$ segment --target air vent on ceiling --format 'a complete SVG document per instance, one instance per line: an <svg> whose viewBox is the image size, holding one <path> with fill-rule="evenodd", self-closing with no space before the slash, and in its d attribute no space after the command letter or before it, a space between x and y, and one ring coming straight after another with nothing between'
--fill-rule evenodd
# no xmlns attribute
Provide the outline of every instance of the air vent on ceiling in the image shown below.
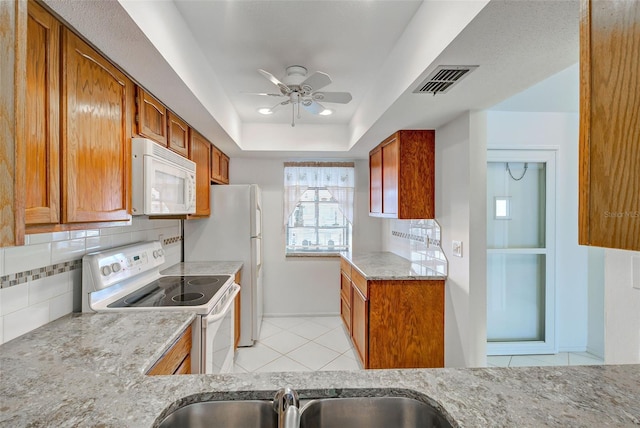
<svg viewBox="0 0 640 428"><path fill-rule="evenodd" d="M414 93L431 93L432 95L445 93L461 80L478 67L479 66L438 66L429 76L426 80L421 83L414 91Z"/></svg>

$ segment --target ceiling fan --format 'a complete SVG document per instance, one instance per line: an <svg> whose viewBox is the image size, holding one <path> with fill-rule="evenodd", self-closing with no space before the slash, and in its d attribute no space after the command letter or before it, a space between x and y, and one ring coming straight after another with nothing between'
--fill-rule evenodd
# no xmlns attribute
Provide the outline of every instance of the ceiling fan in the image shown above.
<svg viewBox="0 0 640 428"><path fill-rule="evenodd" d="M255 93L252 95L257 95L275 97L286 97L287 99L282 101L270 108L265 108L258 110L264 114L270 114L280 107L288 104L292 104L292 120L291 127L295 126L296 109L298 119L300 119L300 106L312 114L326 115L331 114L331 110L324 107L320 102L345 104L350 102L352 98L351 94L347 92L319 92L320 89L330 84L332 81L328 74L317 71L307 77L307 70L304 66L294 65L286 68L286 77L281 81L267 71L260 69L257 71L278 87L280 93Z"/></svg>

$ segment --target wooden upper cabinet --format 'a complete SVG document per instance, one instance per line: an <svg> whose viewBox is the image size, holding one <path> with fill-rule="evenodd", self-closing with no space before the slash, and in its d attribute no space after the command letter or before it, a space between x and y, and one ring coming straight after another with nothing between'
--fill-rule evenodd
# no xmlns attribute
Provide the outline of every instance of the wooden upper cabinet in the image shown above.
<svg viewBox="0 0 640 428"><path fill-rule="evenodd" d="M211 181L217 184L229 184L229 158L215 146L212 146L211 169Z"/></svg>
<svg viewBox="0 0 640 428"><path fill-rule="evenodd" d="M192 129L190 133L189 148L189 159L196 163L196 212L189 217L208 217L210 214L210 178L211 156L211 146L210 142L197 132Z"/></svg>
<svg viewBox="0 0 640 428"><path fill-rule="evenodd" d="M580 119L579 194L579 244L640 251L640 54L640 2L631 0L591 1L581 0L580 43Z"/></svg>
<svg viewBox="0 0 640 428"><path fill-rule="evenodd" d="M134 102L134 85L123 73L72 32L66 28L63 33L62 88L62 220L66 223L75 223L109 221L130 221L130 194L131 118Z"/></svg>
<svg viewBox="0 0 640 428"><path fill-rule="evenodd" d="M369 158L370 176L370 213L375 214L382 214L382 149L378 147L372 151Z"/></svg>
<svg viewBox="0 0 640 428"><path fill-rule="evenodd" d="M404 219L429 219L435 217L435 130L401 130L389 137L370 152L370 215L374 216Z"/></svg>
<svg viewBox="0 0 640 428"><path fill-rule="evenodd" d="M159 101L143 89L137 86L136 103L137 110L136 113L136 118L137 134L144 137L151 139L166 147L168 143L167 111L166 107Z"/></svg>
<svg viewBox="0 0 640 428"><path fill-rule="evenodd" d="M185 157L188 157L188 148L189 128L188 124L170 111L168 111L168 143L167 147L177 153Z"/></svg>
<svg viewBox="0 0 640 428"><path fill-rule="evenodd" d="M60 164L59 159L60 139L59 103L60 97L60 23L50 14L34 1L29 1L28 6L26 78L26 104L25 131L26 162L25 225L56 224L60 222Z"/></svg>

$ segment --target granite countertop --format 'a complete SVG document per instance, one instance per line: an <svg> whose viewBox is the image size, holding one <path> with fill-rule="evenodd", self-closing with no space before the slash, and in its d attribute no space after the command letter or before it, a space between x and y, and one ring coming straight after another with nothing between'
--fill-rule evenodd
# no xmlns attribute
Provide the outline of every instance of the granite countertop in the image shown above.
<svg viewBox="0 0 640 428"><path fill-rule="evenodd" d="M446 276L427 267L414 263L409 260L390 252L359 252L357 253L344 253L342 256L347 260L368 280L445 280Z"/></svg>
<svg viewBox="0 0 640 428"><path fill-rule="evenodd" d="M640 425L640 365L464 369L378 370L344 372L306 372L218 375L146 376L146 372L194 318L189 312L132 312L123 313L77 314L69 315L0 346L0 427L153 427L159 416L182 403L215 399L270 399L278 388L289 385L299 391L301 398L377 394L426 395L461 427L527 427L550 426L563 427L630 426Z"/></svg>
<svg viewBox="0 0 640 428"><path fill-rule="evenodd" d="M242 267L243 263L239 261L227 261L217 262L208 261L204 262L188 262L178 263L165 269L160 272L163 275L235 275Z"/></svg>

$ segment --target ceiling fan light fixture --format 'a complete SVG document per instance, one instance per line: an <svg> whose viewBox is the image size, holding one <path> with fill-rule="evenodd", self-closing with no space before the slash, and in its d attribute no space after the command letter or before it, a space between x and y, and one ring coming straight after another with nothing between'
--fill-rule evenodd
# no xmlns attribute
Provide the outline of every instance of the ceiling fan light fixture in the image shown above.
<svg viewBox="0 0 640 428"><path fill-rule="evenodd" d="M259 108L257 111L261 114L265 115L269 115L273 114L273 110L271 108L263 107L264 108Z"/></svg>
<svg viewBox="0 0 640 428"><path fill-rule="evenodd" d="M333 110L325 108L325 109L320 112L319 115L326 116L332 115L333 114Z"/></svg>

